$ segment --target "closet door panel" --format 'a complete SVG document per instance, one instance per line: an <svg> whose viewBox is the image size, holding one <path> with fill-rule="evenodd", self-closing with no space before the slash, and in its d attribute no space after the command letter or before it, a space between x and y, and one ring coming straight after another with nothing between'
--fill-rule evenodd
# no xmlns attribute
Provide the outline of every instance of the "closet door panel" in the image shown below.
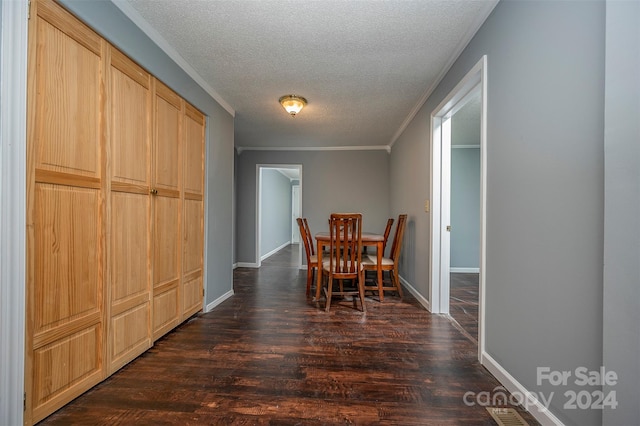
<svg viewBox="0 0 640 426"><path fill-rule="evenodd" d="M151 310L152 296L150 264L151 226L150 170L151 152L151 104L152 100L150 75L144 70L116 49L110 46L108 82L109 90L110 165L109 169L110 183L109 217L110 225L109 276L109 316L108 343L109 373L114 372L143 352L151 346Z"/></svg>
<svg viewBox="0 0 640 426"><path fill-rule="evenodd" d="M36 57L40 71L37 76L37 86L38 100L36 108L35 143L37 168L58 172L75 174L100 178L100 75L101 59L99 50L91 50L80 41L66 34L63 28L56 27L40 16L38 20L37 51ZM65 21L64 25L73 25Z"/></svg>
<svg viewBox="0 0 640 426"><path fill-rule="evenodd" d="M150 163L151 111L150 75L115 49L111 48L110 86L111 120L110 124L112 145L111 166L112 181L145 186L148 191L150 178L149 171Z"/></svg>
<svg viewBox="0 0 640 426"><path fill-rule="evenodd" d="M155 340L177 325L180 321L180 248L180 199L161 195L153 196L154 204L154 228L152 268L153 272L153 339Z"/></svg>
<svg viewBox="0 0 640 426"><path fill-rule="evenodd" d="M183 169L184 188L183 195L183 218L182 285L183 302L182 311L183 320L202 309L204 294L203 288L204 210L204 148L205 122L204 115L192 106L186 103L184 120Z"/></svg>
<svg viewBox="0 0 640 426"><path fill-rule="evenodd" d="M109 341L110 372L114 371L146 350L151 344L150 316L151 304L151 292L149 280L149 261L148 257L149 241L149 196L122 192L112 192L111 205L111 220L112 226L110 250L111 256L111 291Z"/></svg>
<svg viewBox="0 0 640 426"><path fill-rule="evenodd" d="M203 232L202 201L185 199L184 202L184 223L183 230L184 234L183 249L183 274L186 275L202 269L203 255Z"/></svg>
<svg viewBox="0 0 640 426"><path fill-rule="evenodd" d="M181 141L180 132L182 109L182 100L173 92L161 83L157 81L156 86L155 111L155 142L153 176L154 180L153 184L156 189L165 189L180 192L180 165Z"/></svg>
<svg viewBox="0 0 640 426"><path fill-rule="evenodd" d="M187 194L196 194L203 195L204 157L204 116L198 111L189 105L185 109L185 132L184 155L185 159L184 180L184 192Z"/></svg>
<svg viewBox="0 0 640 426"><path fill-rule="evenodd" d="M152 173L153 209L152 269L153 281L153 339L157 339L177 325L181 319L181 237L181 188L182 130L183 100L166 86L156 79L155 84L154 113L154 136Z"/></svg>
<svg viewBox="0 0 640 426"><path fill-rule="evenodd" d="M35 423L104 378L104 342L105 204L102 190L104 182L104 96L102 80L106 44L99 36L51 0L32 1L29 27L27 185L27 259L27 352L25 362L25 421Z"/></svg>
<svg viewBox="0 0 640 426"><path fill-rule="evenodd" d="M34 332L36 336L53 328L59 328L80 317L99 312L101 307L100 276L101 254L99 237L100 209L98 190L37 183L35 198L35 274L37 285L35 289L35 322Z"/></svg>

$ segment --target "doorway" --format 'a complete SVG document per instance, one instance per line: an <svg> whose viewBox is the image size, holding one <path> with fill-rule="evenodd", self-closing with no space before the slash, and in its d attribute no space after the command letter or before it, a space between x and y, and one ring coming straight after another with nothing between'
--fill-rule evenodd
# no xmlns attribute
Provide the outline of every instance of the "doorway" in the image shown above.
<svg viewBox="0 0 640 426"><path fill-rule="evenodd" d="M477 271L478 289L477 303L478 319L477 331L478 357L481 361L484 350L484 299L486 191L486 56L484 56L467 74L431 114L431 217L430 230L431 238L430 273L429 284L430 294L429 298L431 313L450 314L451 278L451 242L452 228L451 215L452 117L472 102L477 102L479 109L479 175L479 199L476 208L479 214L477 249L478 257Z"/></svg>
<svg viewBox="0 0 640 426"><path fill-rule="evenodd" d="M291 249L290 245L295 244L295 253L292 267L302 268L302 245L294 241L294 232L299 232L293 215L299 215L302 209L302 165L290 164L257 164L256 169L256 258L256 267L260 267L264 259L286 248Z"/></svg>

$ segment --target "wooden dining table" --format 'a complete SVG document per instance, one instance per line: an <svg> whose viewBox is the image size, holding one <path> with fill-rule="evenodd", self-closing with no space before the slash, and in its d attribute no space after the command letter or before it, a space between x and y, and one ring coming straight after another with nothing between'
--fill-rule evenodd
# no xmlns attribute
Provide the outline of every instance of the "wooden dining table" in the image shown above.
<svg viewBox="0 0 640 426"><path fill-rule="evenodd" d="M382 275L382 260L383 254L384 236L380 234L366 232L362 232L362 244L365 248L371 246L376 247L377 266L377 282L380 302L383 302L384 298ZM330 245L330 232L318 232L315 236L317 244L318 273L317 274L316 293L315 300L319 300L322 286L323 272L323 260L322 260L324 248Z"/></svg>

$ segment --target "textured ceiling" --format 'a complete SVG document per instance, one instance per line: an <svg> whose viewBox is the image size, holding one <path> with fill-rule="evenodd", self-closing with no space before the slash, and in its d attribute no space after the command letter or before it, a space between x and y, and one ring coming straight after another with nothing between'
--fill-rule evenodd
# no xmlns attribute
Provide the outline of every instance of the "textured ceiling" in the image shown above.
<svg viewBox="0 0 640 426"><path fill-rule="evenodd" d="M128 0L128 6L120 8L131 17L145 20L235 112L235 147L306 147L389 146L407 121L494 7L497 0L463 0L315 1L301 0L293 1L271 0L254 1L174 0ZM295 94L307 97L309 104L296 118L291 118L277 102L283 94Z"/></svg>

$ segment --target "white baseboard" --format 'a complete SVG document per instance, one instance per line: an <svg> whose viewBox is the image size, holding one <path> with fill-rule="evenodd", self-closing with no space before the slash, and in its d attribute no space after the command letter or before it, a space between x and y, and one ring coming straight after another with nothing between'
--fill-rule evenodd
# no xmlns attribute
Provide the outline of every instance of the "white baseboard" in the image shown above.
<svg viewBox="0 0 640 426"><path fill-rule="evenodd" d="M527 402L530 414L544 426L563 426L563 423L555 416L539 401L530 396L533 394L529 391L493 358L484 351L481 356L481 364L486 367L489 372L511 393L515 393L523 397L525 396L529 399Z"/></svg>
<svg viewBox="0 0 640 426"><path fill-rule="evenodd" d="M261 261L273 255L284 248L291 244L290 241L289 241L261 256Z"/></svg>
<svg viewBox="0 0 640 426"><path fill-rule="evenodd" d="M450 267L450 272L453 273L479 273L481 269L477 268L457 267Z"/></svg>
<svg viewBox="0 0 640 426"><path fill-rule="evenodd" d="M234 295L234 292L235 291L231 290L221 296L210 303L206 305L204 312L207 313L214 309L215 307Z"/></svg>
<svg viewBox="0 0 640 426"><path fill-rule="evenodd" d="M256 263L241 262L237 262L236 264L236 268L240 267L249 268L259 268L259 265Z"/></svg>
<svg viewBox="0 0 640 426"><path fill-rule="evenodd" d="M431 312L430 306L430 302L415 289L410 283L400 276L399 278L401 282L401 284L409 290L409 291L427 311Z"/></svg>
<svg viewBox="0 0 640 426"><path fill-rule="evenodd" d="M237 263L233 263L232 266L232 270L233 270L237 269L238 265Z"/></svg>

